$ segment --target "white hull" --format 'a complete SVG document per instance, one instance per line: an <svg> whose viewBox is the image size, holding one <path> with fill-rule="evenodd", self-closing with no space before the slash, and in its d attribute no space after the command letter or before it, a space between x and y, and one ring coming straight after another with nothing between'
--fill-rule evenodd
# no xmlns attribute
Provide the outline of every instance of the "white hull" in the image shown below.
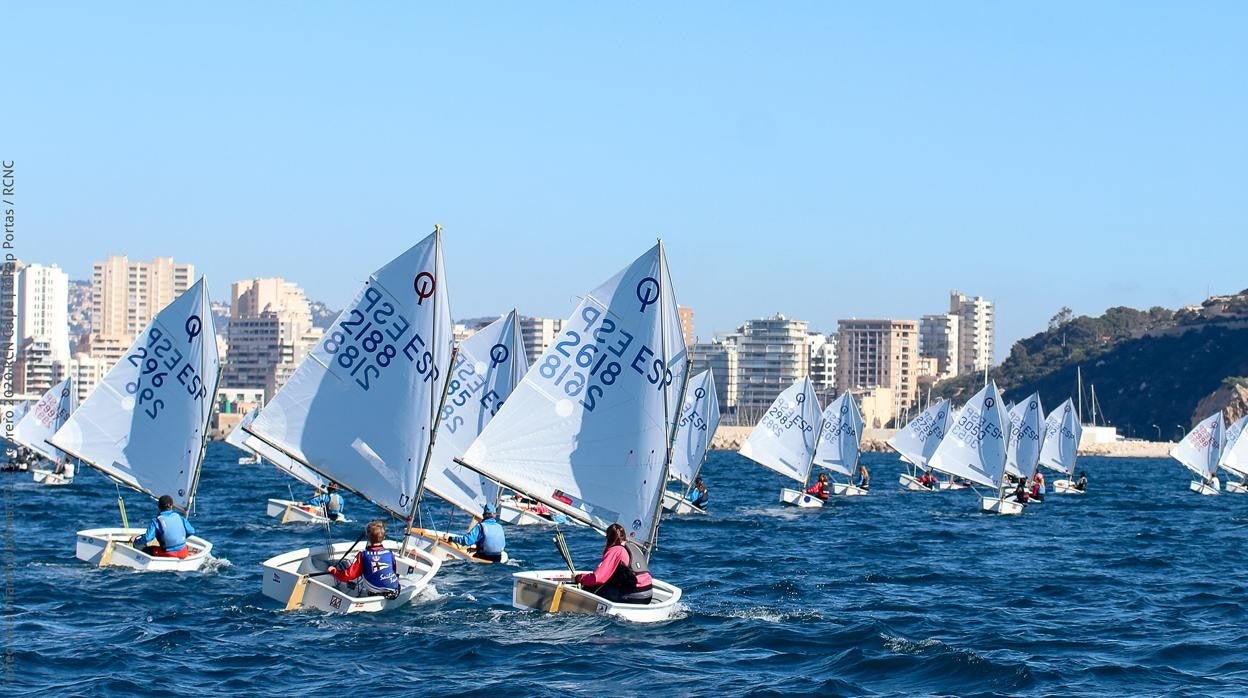
<svg viewBox="0 0 1248 698"><path fill-rule="evenodd" d="M678 515L700 514L705 515L707 511L692 504L684 499L677 493L669 491L665 491L663 495L663 509L668 512Z"/></svg>
<svg viewBox="0 0 1248 698"><path fill-rule="evenodd" d="M789 488L782 488L780 496L780 500L782 504L786 504L804 508L818 508L824 506L824 501L819 498L807 494L801 491Z"/></svg>
<svg viewBox="0 0 1248 698"><path fill-rule="evenodd" d="M1056 480L1053 484L1053 491L1057 494L1075 494L1080 495L1085 494L1085 490L1080 490L1075 487L1073 482L1069 480Z"/></svg>
<svg viewBox="0 0 1248 698"><path fill-rule="evenodd" d="M832 488L832 494L838 496L864 496L868 494L868 490L851 484L833 483Z"/></svg>
<svg viewBox="0 0 1248 698"><path fill-rule="evenodd" d="M938 490L943 491L964 490L968 488L969 485L946 481L942 481L938 483Z"/></svg>
<svg viewBox="0 0 1248 698"><path fill-rule="evenodd" d="M639 623L659 622L671 619L675 615L682 593L680 589L656 579L652 580L652 601L647 605L611 602L569 583L569 574L567 570L545 570L519 573L514 574L513 607L524 610L534 610L556 613L582 613L608 615Z"/></svg>
<svg viewBox="0 0 1248 698"><path fill-rule="evenodd" d="M32 473L33 481L38 484L54 486L73 484L73 477L68 478L49 470L33 469L29 471Z"/></svg>
<svg viewBox="0 0 1248 698"><path fill-rule="evenodd" d="M320 507L306 506L298 501L269 498L267 502L266 513L269 517L280 518L280 523L324 524L332 521L323 515L323 511ZM346 517L341 517L332 523L351 523Z"/></svg>
<svg viewBox="0 0 1248 698"><path fill-rule="evenodd" d="M1220 485L1219 481L1215 478L1212 486L1210 485L1206 485L1199 481L1191 481L1189 487L1191 491L1204 495L1219 495L1220 493L1218 486Z"/></svg>
<svg viewBox="0 0 1248 698"><path fill-rule="evenodd" d="M1228 493L1238 493L1243 494L1248 493L1248 486L1241 482L1228 482L1224 490Z"/></svg>
<svg viewBox="0 0 1248 698"><path fill-rule="evenodd" d="M211 543L200 537L192 535L187 540L193 553L184 559L151 556L129 545L132 539L144 533L146 529L136 528L102 528L77 531L76 558L100 567L108 566L125 567L141 571L188 572L198 570L209 559L212 547Z"/></svg>
<svg viewBox="0 0 1248 698"><path fill-rule="evenodd" d="M988 497L981 497L981 512L1008 515L1017 515L1022 513L1025 505L1011 499L994 498Z"/></svg>
<svg viewBox="0 0 1248 698"><path fill-rule="evenodd" d="M935 489L927 487L919 483L918 479L908 474L902 474L899 478L899 483L903 489L908 491L929 492L936 491Z"/></svg>
<svg viewBox="0 0 1248 698"><path fill-rule="evenodd" d="M493 561L475 557L466 547L445 541L446 532L419 528L414 528L409 530L406 550L410 552L418 550L430 555L441 558L442 562L463 561L485 564L493 564ZM510 559L505 550L499 562L504 563Z"/></svg>
<svg viewBox="0 0 1248 698"><path fill-rule="evenodd" d="M422 551L416 551L404 556L398 553L399 543L386 540L385 547L395 553L401 588L397 598L389 599L379 596L355 597L345 584L340 584L328 575L308 577L299 608L319 610L328 613L380 612L401 607L410 603L417 594L426 587L441 566L441 560ZM296 550L273 557L263 563L262 592L267 596L283 604L287 603L303 575L322 572L353 548L347 559L364 548L364 543L339 542L327 550L324 546Z"/></svg>

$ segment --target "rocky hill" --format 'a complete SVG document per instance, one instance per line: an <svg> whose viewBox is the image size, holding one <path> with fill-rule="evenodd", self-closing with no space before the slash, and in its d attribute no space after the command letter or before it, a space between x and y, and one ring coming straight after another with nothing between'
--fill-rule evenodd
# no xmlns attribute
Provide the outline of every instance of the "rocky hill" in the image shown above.
<svg viewBox="0 0 1248 698"><path fill-rule="evenodd" d="M1101 317L1073 317L1067 308L1054 317L1046 331L1017 342L1004 362L990 371L1008 400L1018 400L1037 389L1047 409L1076 394L1076 370L1082 367L1085 420L1090 412L1090 387L1094 385L1101 416L1125 436L1169 439L1221 406L1213 397L1228 378L1248 375L1248 289L1236 295L1210 298L1205 303L1173 311L1157 307L1144 311L1121 307L1108 309ZM935 385L933 395L964 401L982 385L982 375L958 377ZM1228 405L1232 395L1227 388L1220 396Z"/></svg>

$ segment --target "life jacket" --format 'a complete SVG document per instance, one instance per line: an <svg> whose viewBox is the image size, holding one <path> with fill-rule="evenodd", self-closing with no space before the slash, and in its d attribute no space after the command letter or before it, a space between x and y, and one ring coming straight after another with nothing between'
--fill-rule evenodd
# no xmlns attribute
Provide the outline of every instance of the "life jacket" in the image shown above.
<svg viewBox="0 0 1248 698"><path fill-rule="evenodd" d="M392 593L397 594L400 588L394 556L392 552L380 546L374 547L369 546L359 554L363 579L367 590L378 594L385 595Z"/></svg>
<svg viewBox="0 0 1248 698"><path fill-rule="evenodd" d="M505 532L500 523L494 518L481 520L481 536L477 543L477 550L487 555L499 555L505 550Z"/></svg>
<svg viewBox="0 0 1248 698"><path fill-rule="evenodd" d="M620 564L608 582L609 585L627 594L650 589L652 585L638 586L638 576L642 574L648 574L648 562L644 551L640 545L632 540L626 540L623 544L629 556L629 565Z"/></svg>
<svg viewBox="0 0 1248 698"><path fill-rule="evenodd" d="M181 514L173 511L166 511L160 513L155 519L157 539L162 549L167 552L175 552L186 546L187 534L184 521Z"/></svg>
<svg viewBox="0 0 1248 698"><path fill-rule="evenodd" d="M338 514L342 511L343 501L341 495L335 493L327 495L326 509L329 514Z"/></svg>

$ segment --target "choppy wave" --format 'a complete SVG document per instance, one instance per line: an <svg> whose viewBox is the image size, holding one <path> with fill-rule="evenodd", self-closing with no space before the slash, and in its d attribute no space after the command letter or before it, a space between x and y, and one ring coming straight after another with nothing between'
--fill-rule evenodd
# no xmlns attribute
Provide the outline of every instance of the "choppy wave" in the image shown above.
<svg viewBox="0 0 1248 698"><path fill-rule="evenodd" d="M385 683L381 694L570 696L575 695L1248 695L1244 593L1248 589L1247 496L1201 497L1189 492L1183 468L1165 460L1082 459L1093 483L1086 497L1053 496L1014 519L980 515L974 492L906 493L895 482L902 465L890 455L869 454L875 485L869 497L834 502L820 510L783 509L776 500L785 481L731 453L713 453L704 472L714 497L710 517L667 518L652 566L657 576L682 587L684 595L675 619L645 627L605 617L550 615L511 609L511 575L515 570L564 567L541 527L508 528L512 565L447 564L414 604L391 614L356 617L287 612L260 593L260 562L276 553L325 541L321 526L280 526L263 514L267 496L287 496L287 482L274 468L236 465L232 448L213 443L205 468L194 525L213 543L216 557L204 573L164 575L93 569L73 559L74 530L118 523L114 487L89 471L68 488L39 488L20 475L0 475L8 530L1 565L12 592L3 617L7 656L2 695L130 695L146 693L288 695ZM583 527L566 530L574 556L584 567L597 558L602 539ZM357 523L334 527L334 538L352 540L373 511L354 499L348 512ZM443 528L462 528L467 521L433 505L426 514ZM138 495L126 495L131 522L151 516L152 504Z"/></svg>

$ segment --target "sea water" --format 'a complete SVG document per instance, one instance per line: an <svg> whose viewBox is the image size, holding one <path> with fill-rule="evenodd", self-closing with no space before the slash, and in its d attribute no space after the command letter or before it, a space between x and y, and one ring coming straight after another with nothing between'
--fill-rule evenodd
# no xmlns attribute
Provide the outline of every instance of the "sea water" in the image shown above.
<svg viewBox="0 0 1248 698"><path fill-rule="evenodd" d="M335 616L309 611L288 613L261 593L261 561L280 552L325 542L324 527L279 524L264 514L267 497L288 498L288 480L270 466L240 466L232 446L210 444L193 524L213 544L215 560L201 573L165 574L94 568L74 559L74 532L84 528L119 525L115 487L89 469L70 487L36 487L25 473L0 475L4 518L3 695L304 695L327 690L346 695L914 695L1248 695L1244 598L1248 583L1248 495L1199 496L1188 491L1187 472L1174 461L1080 458L1092 481L1086 496L1054 495L1015 518L980 514L975 492L912 493L896 484L903 465L894 455L866 454L874 485L867 497L835 498L824 509L798 510L778 504L779 489L790 483L730 452L712 452L703 472L713 497L709 516L665 517L652 567L656 576L684 589L682 609L671 622L643 626L605 617L549 615L510 608L512 572L562 567L548 527L507 527L511 565L446 564L418 602L396 613ZM596 563L603 540L587 528L563 528L580 567ZM355 540L375 508L349 497L350 524L334 525L333 540ZM462 530L468 517L431 504L423 513L423 525ZM144 525L155 510L151 500L126 492L130 525ZM294 483L297 499L311 494Z"/></svg>

